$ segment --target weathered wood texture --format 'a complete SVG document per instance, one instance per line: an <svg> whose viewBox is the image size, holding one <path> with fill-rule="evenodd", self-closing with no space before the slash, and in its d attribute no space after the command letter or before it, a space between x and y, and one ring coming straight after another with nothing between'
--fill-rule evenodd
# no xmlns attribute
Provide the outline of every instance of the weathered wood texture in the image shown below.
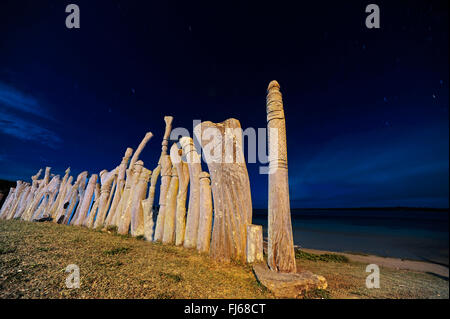
<svg viewBox="0 0 450 319"><path fill-rule="evenodd" d="M60 202L64 200L66 188L66 184L69 177L70 171L70 167L66 169L65 174L61 182L57 196L50 209L49 213L50 217L51 217L55 220L57 210L60 205Z"/></svg>
<svg viewBox="0 0 450 319"><path fill-rule="evenodd" d="M183 244L184 240L186 224L186 206L187 192L189 184L189 171L188 164L182 160L182 150L178 148L177 144L175 142L171 148L170 153L171 159L173 166L177 168L178 178L179 184L177 197L176 201L175 226L175 245L179 246Z"/></svg>
<svg viewBox="0 0 450 319"><path fill-rule="evenodd" d="M201 172L201 166L200 157L195 148L192 138L188 137L182 137L179 141L183 151L183 155L184 155L188 164L190 180L188 211L186 219L186 223L185 236L183 246L186 248L196 248L198 232L198 227L200 212L200 190L199 175Z"/></svg>
<svg viewBox="0 0 450 319"><path fill-rule="evenodd" d="M125 176L128 165L128 162L133 152L133 148L127 148L126 151L118 168L116 182L116 188L112 202L104 224L106 227L109 226L115 225L117 209L121 199L125 185Z"/></svg>
<svg viewBox="0 0 450 319"><path fill-rule="evenodd" d="M69 224L73 226L76 222L78 218L79 214L83 201L86 188L87 178L88 173L87 171L82 173L83 174L83 178L81 178L78 184L77 191L77 198L76 207L74 212L71 218Z"/></svg>
<svg viewBox="0 0 450 319"><path fill-rule="evenodd" d="M268 204L268 264L271 270L279 272L296 272L296 266L292 230L289 196L287 153L286 134L285 119L282 98L279 85L276 81L272 81L269 85L266 103L268 134L269 156L269 182L268 191L269 195Z"/></svg>
<svg viewBox="0 0 450 319"><path fill-rule="evenodd" d="M166 197L169 189L172 173L172 166L171 161L169 155L163 155L161 159L161 181L160 190L159 205L160 205L156 223L154 237L154 241L162 241L163 237L164 229L164 225L166 202Z"/></svg>
<svg viewBox="0 0 450 319"><path fill-rule="evenodd" d="M144 236L145 240L149 241L153 241L153 228L154 224L153 217L153 211L152 206L153 206L149 199L148 198L146 199L141 201L142 208L143 212L144 222Z"/></svg>
<svg viewBox="0 0 450 319"><path fill-rule="evenodd" d="M80 191L80 185L85 185L86 178L88 173L87 171L84 171L77 176L77 179L72 188L70 192L70 202L66 210L65 211L65 216L62 222L64 224L70 224L74 219L75 214L74 210L75 210L78 204L79 207ZM71 217L71 216L73 212L74 217Z"/></svg>
<svg viewBox="0 0 450 319"><path fill-rule="evenodd" d="M212 197L210 181L210 174L206 172L201 172L199 176L200 186L200 209L199 224L197 240L197 251L204 253L209 253L210 247L211 236L212 222L213 209L212 204Z"/></svg>
<svg viewBox="0 0 450 319"><path fill-rule="evenodd" d="M251 224L252 214L252 206L249 179L242 147L242 131L239 121L235 119L228 119L221 123L204 122L196 126L194 130L197 137L201 142L211 177L211 183L214 205L214 222L211 245L210 254L214 259L226 261L233 259L245 262L246 235L247 225Z"/></svg>
<svg viewBox="0 0 450 319"><path fill-rule="evenodd" d="M94 194L91 202L91 206L85 219L82 225L88 228L93 228L94 222L97 216L98 207L99 203L99 199L101 190L100 187L100 183L96 182L94 190Z"/></svg>
<svg viewBox="0 0 450 319"><path fill-rule="evenodd" d="M132 236L140 236L144 235L144 219L143 210L142 206L141 201L145 199L148 187L148 184L152 171L145 168L143 168L137 183L133 192L133 195L131 203L131 224L130 231Z"/></svg>
<svg viewBox="0 0 450 319"><path fill-rule="evenodd" d="M119 207L117 224L118 230L116 231L120 234L124 235L128 234L131 220L131 209L134 191L138 183L139 177L143 169L144 163L140 160L136 162L135 161L134 165L127 170L127 178L125 187L123 195L120 202Z"/></svg>
<svg viewBox="0 0 450 319"><path fill-rule="evenodd" d="M164 219L164 229L163 233L162 242L166 244L175 244L175 223L176 205L179 183L177 169L172 166L172 173L169 188L167 192L165 204Z"/></svg>
<svg viewBox="0 0 450 319"><path fill-rule="evenodd" d="M77 219L73 224L74 225L79 226L83 225L90 207L97 181L98 177L98 175L93 173L89 179L88 184L86 188L85 193L81 202L81 204Z"/></svg>
<svg viewBox="0 0 450 319"><path fill-rule="evenodd" d="M246 253L247 263L263 262L263 230L261 225L247 225L247 238Z"/></svg>
<svg viewBox="0 0 450 319"><path fill-rule="evenodd" d="M111 198L110 193L112 189L112 184L116 178L119 167L118 167L108 173L107 170L100 174L101 183L100 196L98 206L98 211L97 216L94 223L94 228L103 227L105 220L109 204L109 198Z"/></svg>

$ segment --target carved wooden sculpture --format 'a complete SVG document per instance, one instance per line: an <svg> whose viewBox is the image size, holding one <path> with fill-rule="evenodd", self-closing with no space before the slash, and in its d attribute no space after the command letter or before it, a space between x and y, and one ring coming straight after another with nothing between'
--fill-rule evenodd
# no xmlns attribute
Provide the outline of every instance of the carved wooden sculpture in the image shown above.
<svg viewBox="0 0 450 319"><path fill-rule="evenodd" d="M9 206L5 211L3 219L7 220L12 219L14 215L17 210L19 203L21 197L25 188L24 182L20 181L16 181L16 187L14 192L13 197L10 202Z"/></svg>
<svg viewBox="0 0 450 319"><path fill-rule="evenodd" d="M50 173L51 167L46 167L44 176L42 184L42 187L46 186L49 183L50 179Z"/></svg>
<svg viewBox="0 0 450 319"><path fill-rule="evenodd" d="M45 172L44 178L42 180L38 181L38 187L35 192L35 196L34 196L32 201L28 204L23 214L24 218L23 217L24 220L31 221L35 212L35 211L41 202L42 197L43 199L45 187L47 186L50 174L51 167L46 167ZM40 171L39 174L40 176Z"/></svg>
<svg viewBox="0 0 450 319"><path fill-rule="evenodd" d="M226 261L233 259L245 262L246 233L247 225L251 224L252 212L252 207L249 178L242 149L242 131L239 121L235 119L229 119L221 123L204 122L198 125L194 129L195 134L201 141L211 176L211 182L214 204L214 222L210 253L214 259ZM213 154L207 152L212 148Z"/></svg>
<svg viewBox="0 0 450 319"><path fill-rule="evenodd" d="M140 174L134 190L132 199L131 204L131 229L130 231L132 236L140 236L144 235L144 219L143 210L141 202L145 199L148 187L148 184L152 171L142 167L142 170Z"/></svg>
<svg viewBox="0 0 450 319"><path fill-rule="evenodd" d="M75 208L80 206L80 189L84 187L88 173L87 171L84 171L77 176L77 179L73 186L69 192L70 196L70 201L68 206L63 215L65 216L62 222L64 224L69 224L74 222L76 216L75 215L75 211L74 213Z"/></svg>
<svg viewBox="0 0 450 319"><path fill-rule="evenodd" d="M154 225L153 216L153 208L154 198L157 180L160 173L161 167L159 163L151 175L151 178L149 191L148 198L142 201L142 205L144 220L144 236L147 241L153 241L153 229Z"/></svg>
<svg viewBox="0 0 450 319"><path fill-rule="evenodd" d="M144 221L144 236L145 240L149 241L153 241L153 228L154 224L153 219L153 214L152 203L150 203L150 199L148 198L146 199L141 201L143 213Z"/></svg>
<svg viewBox="0 0 450 319"><path fill-rule="evenodd" d="M24 190L23 190L20 198L18 204L18 206L15 213L13 217L14 219L19 218L20 218L24 210L26 205L25 204L29 194L31 192L32 188L32 186L28 184L27 185Z"/></svg>
<svg viewBox="0 0 450 319"><path fill-rule="evenodd" d="M61 181L58 174L52 178L53 183L52 186L49 186L48 191L48 199L49 197L48 203L44 210L43 217L52 217L51 214L51 210L54 205L57 198L58 193L61 186Z"/></svg>
<svg viewBox="0 0 450 319"><path fill-rule="evenodd" d="M175 143L171 146L170 155L173 166L177 169L178 180L179 182L178 192L176 202L175 225L175 245L179 246L183 244L184 240L186 224L186 205L187 193L189 182L189 171L188 164L182 160L182 150L178 148L177 144Z"/></svg>
<svg viewBox="0 0 450 319"><path fill-rule="evenodd" d="M91 207L82 225L88 228L93 228L94 222L96 218L98 209L100 193L100 184L97 182L95 185L94 191L94 195L92 201Z"/></svg>
<svg viewBox="0 0 450 319"><path fill-rule="evenodd" d="M20 199L22 195L23 191L27 185L25 182L19 180L16 182L16 186L11 203L7 209L4 219L8 219L6 220L12 219L18 207Z"/></svg>
<svg viewBox="0 0 450 319"><path fill-rule="evenodd" d="M119 168L118 167L108 173L107 171L102 171L104 174L100 173L101 185L100 195L98 207L98 212L97 217L94 224L94 228L103 227L105 220L106 215L109 205L109 198L111 198L110 194L112 187L113 182L117 176L117 172Z"/></svg>
<svg viewBox="0 0 450 319"><path fill-rule="evenodd" d="M154 135L150 132L147 132L143 139L134 153L130 161L129 168L132 168L138 159L142 151L145 147L148 142L153 136Z"/></svg>
<svg viewBox="0 0 450 319"><path fill-rule="evenodd" d="M55 217L56 213L56 211L60 205L60 202L64 200L66 187L67 179L68 181L70 171L70 167L66 169L65 174L61 182L59 190L56 198L52 204L50 208L49 213L50 217ZM55 222L56 222L54 218L53 220Z"/></svg>
<svg viewBox="0 0 450 319"><path fill-rule="evenodd" d="M131 199L132 189L135 185L139 176L140 175L135 176L135 172L134 169L138 166L134 165L136 164L140 154L146 145L153 135L151 132L147 132L145 136L139 145L130 161L129 167L126 171L127 179L125 182L125 187L117 208L116 210L114 223L117 227L121 229L120 231L122 234L127 226L122 223L124 222L127 223L129 227L129 220L131 220ZM142 160L139 165L139 175L143 164ZM133 176L131 185L129 182L131 176Z"/></svg>
<svg viewBox="0 0 450 319"><path fill-rule="evenodd" d="M70 202L71 195L70 192L72 188L72 184L73 176L70 176L66 182L65 185L63 192L64 192L64 196L59 203L58 206L55 211L53 222L57 223L61 223L61 217L65 215L65 211Z"/></svg>
<svg viewBox="0 0 450 319"><path fill-rule="evenodd" d="M27 207L29 207L33 201L34 198L39 187L39 183L38 179L42 172L42 169L40 169L36 175L32 176L32 182L31 189L24 204L23 211L21 215L21 219L26 221L26 217L25 213L27 209Z"/></svg>
<svg viewBox="0 0 450 319"><path fill-rule="evenodd" d="M183 246L186 248L196 248L197 244L198 228L200 213L200 190L199 175L201 172L201 164L200 157L195 148L192 138L188 137L182 137L179 141L183 151L183 155L184 155L188 164L190 180L188 211L186 219L186 223L185 236Z"/></svg>
<svg viewBox="0 0 450 319"><path fill-rule="evenodd" d="M148 198L142 201L143 214L144 218L144 236L147 241L153 241L153 229L154 225L153 216L153 209L154 199L157 181L161 171L161 159L167 152L168 139L170 134L172 125L173 117L169 116L164 117L165 123L165 132L163 137L162 146L162 152L160 158L159 158L157 167L152 171L149 191Z"/></svg>
<svg viewBox="0 0 450 319"><path fill-rule="evenodd" d="M7 213L12 201L13 201L14 195L16 189L15 187L11 187L9 191L8 195L0 211L0 217L1 219L5 219Z"/></svg>
<svg viewBox="0 0 450 319"><path fill-rule="evenodd" d="M200 186L200 214L198 231L197 244L197 251L204 253L208 253L210 249L211 232L212 224L212 216L213 212L210 179L210 174L206 172L201 172L199 176Z"/></svg>
<svg viewBox="0 0 450 319"><path fill-rule="evenodd" d="M164 216L164 226L162 242L166 244L171 244L175 243L175 222L176 206L176 202L178 191L179 182L178 179L178 175L176 167L172 167L172 173L170 181L170 185L167 192L165 205Z"/></svg>
<svg viewBox="0 0 450 319"><path fill-rule="evenodd" d="M105 226L115 225L117 207L120 201L123 191L125 184L125 176L126 170L128 166L128 162L133 153L133 149L127 147L126 151L118 168L117 175L116 190L115 190L110 209L105 221Z"/></svg>
<svg viewBox="0 0 450 319"><path fill-rule="evenodd" d="M164 172L161 176L161 181L159 203L160 207L158 213L155 229L154 240L162 241L162 239L164 224L164 212L165 200L170 181L167 176L171 175L171 163L169 168L170 157L167 156L169 138L172 127L173 117L171 116L164 116L165 126L165 131L162 142L161 153L158 163L158 165L155 169L153 174L157 180L158 172ZM149 194L149 203L154 199L154 191L153 194ZM162 164L164 158L164 167ZM164 184L163 181L163 176L164 174Z"/></svg>
<svg viewBox="0 0 450 319"><path fill-rule="evenodd" d="M278 82L272 81L268 87L268 92L266 101L267 109L269 157L269 189L268 212L268 264L271 270L281 272L296 272L296 266L292 230L289 196L287 157L286 130L283 103Z"/></svg>
<svg viewBox="0 0 450 319"><path fill-rule="evenodd" d="M88 172L86 171L84 175L84 178L81 178L78 184L77 191L77 205L72 217L71 216L70 224L73 225L76 223L79 217L81 208L86 190L87 178Z"/></svg>
<svg viewBox="0 0 450 319"><path fill-rule="evenodd" d="M169 155L163 155L161 159L161 177L160 196L159 201L160 205L156 223L154 237L154 241L162 241L163 237L164 229L164 223L166 203L166 198L169 187L172 174L172 166L171 161Z"/></svg>
<svg viewBox="0 0 450 319"><path fill-rule="evenodd" d="M41 203L38 207L33 216L31 220L39 219L43 217L48 217L49 215L48 211L55 197L56 197L56 193L59 188L60 183L60 179L58 174L51 179L51 181L42 189L42 193L43 199Z"/></svg>
<svg viewBox="0 0 450 319"><path fill-rule="evenodd" d="M106 224L106 220L110 210L113 198L115 194L117 186L117 174L118 168L117 166L115 176L113 179L111 190L110 189L109 195L106 206L107 207L104 220L103 221L103 225L101 226L105 226Z"/></svg>
<svg viewBox="0 0 450 319"><path fill-rule="evenodd" d="M38 203L39 200L38 197L41 198L40 193L39 181L36 181L36 188L34 189L33 196L29 198L29 201L25 204L25 208L23 213L21 219L27 221L31 221L32 214L34 210L33 210ZM5 206L6 204L6 200L4 205Z"/></svg>
<svg viewBox="0 0 450 319"><path fill-rule="evenodd" d="M124 191L119 206L119 210L120 216L117 222L118 229L118 233L123 235L128 234L131 220L131 207L133 196L134 191L138 182L139 177L142 171L144 163L140 161L135 162L132 168L127 169L127 178Z"/></svg>
<svg viewBox="0 0 450 319"><path fill-rule="evenodd" d="M85 220L91 204L98 177L98 175L93 173L89 179L89 180L82 200L80 204L80 209L78 213L77 219L73 224L73 225L78 226L82 226Z"/></svg>
<svg viewBox="0 0 450 319"><path fill-rule="evenodd" d="M263 244L262 225L247 225L247 235L246 254L246 258L248 263L254 263L263 261Z"/></svg>

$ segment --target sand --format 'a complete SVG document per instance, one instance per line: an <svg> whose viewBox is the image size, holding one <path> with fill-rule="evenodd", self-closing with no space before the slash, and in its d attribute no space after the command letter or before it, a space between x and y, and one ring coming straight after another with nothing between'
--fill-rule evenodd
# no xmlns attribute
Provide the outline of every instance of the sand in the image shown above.
<svg viewBox="0 0 450 319"><path fill-rule="evenodd" d="M397 258L383 257L371 255L363 255L347 253L326 251L322 250L318 250L312 249L302 248L303 251L311 253L318 254L332 253L346 256L350 261L358 262L366 264L376 264L379 266L395 269L418 271L428 273L432 273L449 279L449 268L443 265L426 262L409 260L405 260Z"/></svg>

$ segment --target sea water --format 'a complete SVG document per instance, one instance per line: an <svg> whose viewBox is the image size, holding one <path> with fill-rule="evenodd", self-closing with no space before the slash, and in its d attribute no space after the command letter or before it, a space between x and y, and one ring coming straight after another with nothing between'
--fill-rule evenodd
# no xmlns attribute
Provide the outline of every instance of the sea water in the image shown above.
<svg viewBox="0 0 450 319"><path fill-rule="evenodd" d="M371 254L380 256L427 261L448 265L449 261L449 254L448 211L418 210L384 210L380 209L362 210L351 209L347 210L316 210L301 209L291 211L293 229L294 243L299 246L305 248L343 252L349 252ZM267 210L255 210L253 216L253 224L263 225L264 236L267 237Z"/></svg>

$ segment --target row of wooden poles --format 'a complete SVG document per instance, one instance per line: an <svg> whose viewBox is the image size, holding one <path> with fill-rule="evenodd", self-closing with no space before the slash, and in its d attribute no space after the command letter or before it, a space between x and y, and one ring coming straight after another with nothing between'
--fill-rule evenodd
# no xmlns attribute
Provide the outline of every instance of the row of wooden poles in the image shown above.
<svg viewBox="0 0 450 319"><path fill-rule="evenodd" d="M209 141L203 140L205 130L213 129L220 134L220 145L214 145L214 149L222 152L220 157L207 162L209 172L202 171L201 160L191 137L182 137L169 148L169 138L172 128L173 117L166 115L164 133L159 161L153 171L146 168L139 157L144 148L153 135L148 132L135 151L127 148L120 164L111 171L104 170L89 177L86 171L79 174L75 181L68 167L63 178L50 174L50 167L46 167L43 179L39 179L42 169L32 177L32 184L17 180L17 187L11 188L0 211L0 219L21 219L27 221L51 220L55 223L107 230L115 227L118 233L144 237L147 241L157 241L197 250L221 261L238 260L251 263L263 260L263 249L262 226L252 224L252 205L249 179L242 147L242 131L238 119L228 119L221 123L203 122L194 127L194 133L199 138L202 149ZM282 164L276 174L269 175L268 263L272 270L288 272L295 271L295 259L293 252L292 227L290 217L286 148L285 144L274 158L274 162ZM267 104L268 121L274 119L269 126L276 124L280 132L285 134L284 114L278 82L274 81L269 85ZM159 212L154 226L153 213L155 191L159 175L160 181ZM225 148L230 146L233 152L231 161ZM285 135L276 141L286 143ZM186 210L188 189L189 187L189 202Z"/></svg>

